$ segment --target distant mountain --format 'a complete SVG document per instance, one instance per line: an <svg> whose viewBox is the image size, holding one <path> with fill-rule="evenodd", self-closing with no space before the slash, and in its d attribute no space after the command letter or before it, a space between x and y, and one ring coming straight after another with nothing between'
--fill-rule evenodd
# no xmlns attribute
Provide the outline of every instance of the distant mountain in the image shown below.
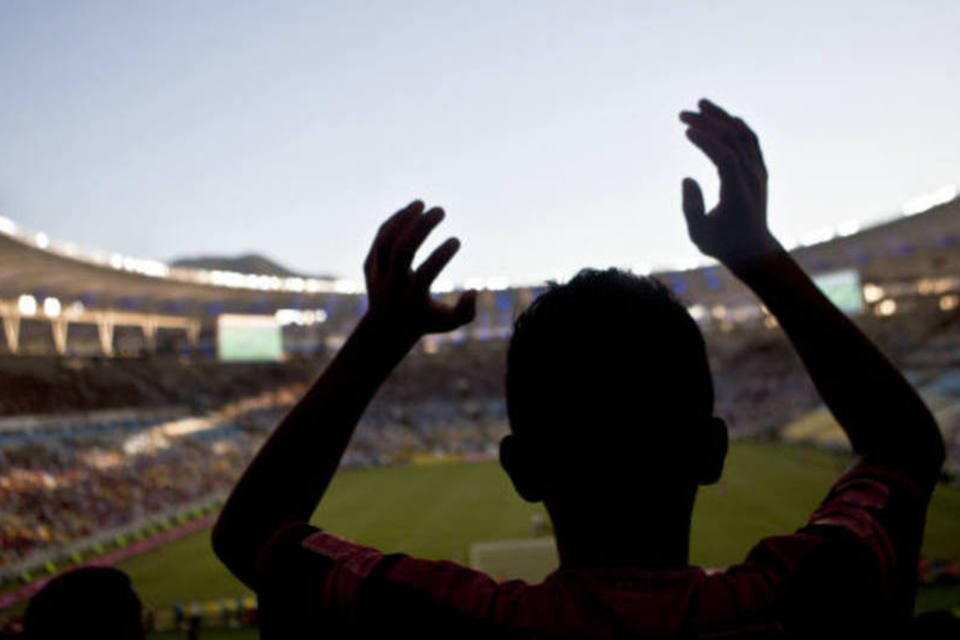
<svg viewBox="0 0 960 640"><path fill-rule="evenodd" d="M197 269L231 271L246 274L268 275L284 277L308 277L327 278L331 276L310 276L293 271L264 256L257 254L249 254L234 257L212 256L202 256L177 259L169 263L171 266Z"/></svg>

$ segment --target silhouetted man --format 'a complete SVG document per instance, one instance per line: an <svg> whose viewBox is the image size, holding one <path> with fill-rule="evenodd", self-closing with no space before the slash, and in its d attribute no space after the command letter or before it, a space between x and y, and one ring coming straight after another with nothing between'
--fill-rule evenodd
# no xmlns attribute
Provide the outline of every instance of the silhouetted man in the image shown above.
<svg viewBox="0 0 960 640"><path fill-rule="evenodd" d="M73 638L88 638L102 640L143 640L145 635L142 623L142 605L126 573L111 567L85 567L67 572L52 579L31 599L24 615L24 640L67 640Z"/></svg>
<svg viewBox="0 0 960 640"><path fill-rule="evenodd" d="M914 599L915 573L927 503L945 454L935 420L907 382L846 316L829 302L770 233L766 220L766 173L757 138L745 124L704 99L696 112L682 112L688 138L716 164L721 180L719 204L707 214L697 182L683 181L683 208L691 238L703 252L724 264L757 294L791 339L825 402L846 431L859 458L798 533L760 540L742 564L711 573L688 564L690 519L697 487L719 478L727 448L726 426L713 413L713 389L700 330L684 308L657 281L617 271L584 271L567 284L549 289L517 320L508 355L507 404L512 433L501 442L501 462L522 497L544 502L554 525L562 565L541 584L503 583L453 563L420 560L356 545L306 524L327 488L357 422L380 384L422 335L455 329L474 318L474 293L465 293L450 307L430 297L430 285L459 248L457 239L448 239L414 270L413 255L444 214L414 201L381 226L365 264L369 310L332 363L271 436L235 488L213 533L214 548L230 570L259 593L264 637L305 637L318 631L361 637L375 633L415 637L767 637L890 632L910 616Z"/></svg>

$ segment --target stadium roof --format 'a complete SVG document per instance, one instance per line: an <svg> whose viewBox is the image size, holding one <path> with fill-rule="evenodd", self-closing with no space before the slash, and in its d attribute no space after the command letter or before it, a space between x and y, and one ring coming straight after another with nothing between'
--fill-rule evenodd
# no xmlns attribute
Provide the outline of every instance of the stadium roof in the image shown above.
<svg viewBox="0 0 960 640"><path fill-rule="evenodd" d="M54 296L67 303L78 300L86 306L183 311L242 307L270 311L280 308L307 308L323 304L331 298L362 293L357 284L346 280L260 275L169 266L165 263L122 255L84 252L69 244L52 241L45 234L27 232L8 219L0 217L0 297L15 298L25 293L39 297ZM900 274L910 259L960 247L960 199L956 198L911 216L909 211L892 220L861 229L847 228L820 235L818 243L793 249L796 257L812 272L855 267L866 277L880 277L891 260ZM714 297L729 285L732 278L716 265L657 273L680 294L689 293L688 298Z"/></svg>
<svg viewBox="0 0 960 640"><path fill-rule="evenodd" d="M14 298L24 293L40 296L54 296L66 301L77 300L87 305L104 306L109 305L168 308L172 306L231 303L263 306L276 308L286 306L301 307L318 302L334 294L356 293L356 288L349 283L338 280L253 274L175 267L156 261L140 259L116 253L106 254L82 252L72 245L51 241L45 234L24 232L6 218L0 218L0 296Z"/></svg>

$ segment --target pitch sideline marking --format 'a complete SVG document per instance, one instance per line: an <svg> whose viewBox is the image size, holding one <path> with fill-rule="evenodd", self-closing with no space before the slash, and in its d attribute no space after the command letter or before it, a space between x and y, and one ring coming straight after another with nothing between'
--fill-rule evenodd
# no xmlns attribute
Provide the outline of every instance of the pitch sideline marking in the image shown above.
<svg viewBox="0 0 960 640"><path fill-rule="evenodd" d="M481 565L480 557L485 553L521 550L538 550L555 548L555 539L551 536L534 538L506 539L476 542L471 544L469 554L471 568L481 570Z"/></svg>

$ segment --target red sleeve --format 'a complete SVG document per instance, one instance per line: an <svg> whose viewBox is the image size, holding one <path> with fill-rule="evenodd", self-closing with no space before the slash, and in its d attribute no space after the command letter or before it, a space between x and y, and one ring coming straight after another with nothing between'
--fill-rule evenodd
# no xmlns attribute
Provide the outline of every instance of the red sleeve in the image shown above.
<svg viewBox="0 0 960 640"><path fill-rule="evenodd" d="M917 570L928 504L933 487L918 484L910 474L887 465L866 458L859 461L837 480L822 504L812 515L807 529L828 534L837 529L850 533L866 551L872 564L876 568L883 590L905 615L911 614L916 590Z"/></svg>
<svg viewBox="0 0 960 640"><path fill-rule="evenodd" d="M262 551L258 563L258 613L262 638L280 638L301 637L307 630L337 637L350 627L365 593L400 556L386 555L372 548L356 544L303 523L293 523L278 530Z"/></svg>
<svg viewBox="0 0 960 640"><path fill-rule="evenodd" d="M460 638L489 637L493 622L491 618L492 605L500 587L486 575L446 561L419 560L402 555L386 555L375 549L354 543L302 523L289 525L279 530L265 546L258 563L258 589L261 638L319 637L369 637L396 636L410 630L417 637Z"/></svg>
<svg viewBox="0 0 960 640"><path fill-rule="evenodd" d="M822 503L811 516L807 525L794 534L764 539L752 549L745 563L731 568L726 575L727 582L740 599L756 611L766 610L770 620L803 633L865 633L872 628L878 632L904 622L912 615L916 585L916 571L930 491L919 486L909 476L886 465L860 460L837 480Z"/></svg>

